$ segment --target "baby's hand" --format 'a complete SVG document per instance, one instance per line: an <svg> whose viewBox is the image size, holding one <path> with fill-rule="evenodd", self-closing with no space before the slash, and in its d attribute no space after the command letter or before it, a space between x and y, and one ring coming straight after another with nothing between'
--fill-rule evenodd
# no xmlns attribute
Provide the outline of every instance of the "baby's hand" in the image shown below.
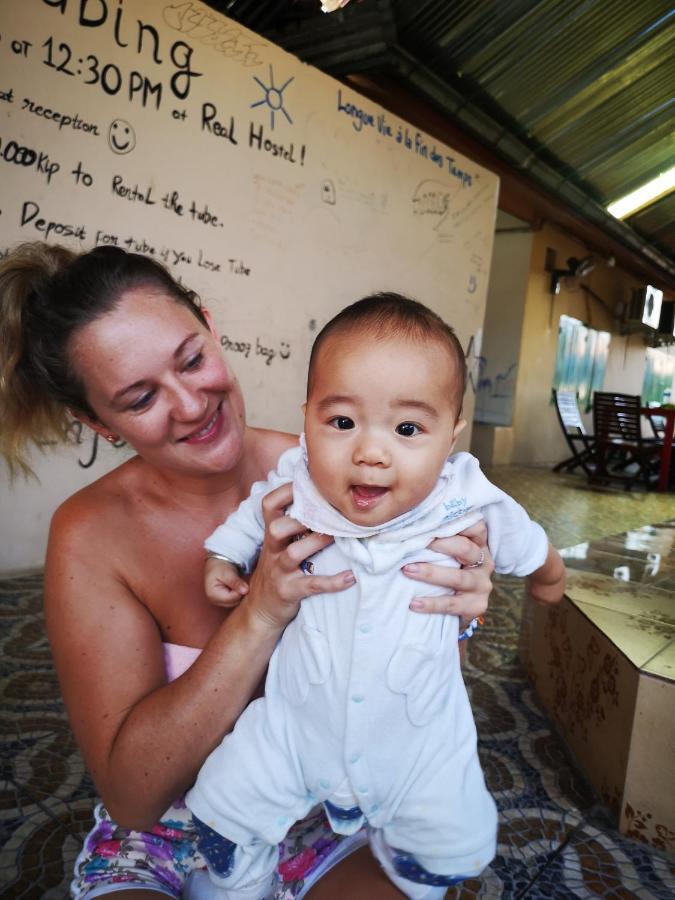
<svg viewBox="0 0 675 900"><path fill-rule="evenodd" d="M210 557L206 559L204 580L205 592L209 600L215 605L230 608L237 606L248 592L248 584L241 576L235 565L214 557Z"/></svg>

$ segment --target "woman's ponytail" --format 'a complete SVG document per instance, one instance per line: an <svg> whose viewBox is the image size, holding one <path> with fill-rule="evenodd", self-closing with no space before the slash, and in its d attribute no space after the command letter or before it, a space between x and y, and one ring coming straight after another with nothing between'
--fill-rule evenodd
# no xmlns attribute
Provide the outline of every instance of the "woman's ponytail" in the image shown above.
<svg viewBox="0 0 675 900"><path fill-rule="evenodd" d="M51 293L50 286L77 257L65 248L38 243L22 244L0 262L0 451L7 461L13 476L19 471L29 475L32 471L28 462L28 448L31 443L42 445L64 439L70 419L67 411L50 392L35 364L35 344L44 345L44 338L27 325L35 317L31 308L44 302L45 296Z"/></svg>

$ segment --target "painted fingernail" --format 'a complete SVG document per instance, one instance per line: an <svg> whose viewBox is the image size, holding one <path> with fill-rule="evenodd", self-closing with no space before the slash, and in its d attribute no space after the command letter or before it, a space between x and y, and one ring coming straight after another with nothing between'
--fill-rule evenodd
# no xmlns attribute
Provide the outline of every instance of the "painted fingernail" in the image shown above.
<svg viewBox="0 0 675 900"><path fill-rule="evenodd" d="M408 564L403 567L404 571L410 573L414 574L419 572L420 568L418 564L412 563L413 564Z"/></svg>
<svg viewBox="0 0 675 900"><path fill-rule="evenodd" d="M409 605L409 609L418 611L424 609L424 603L419 600L412 600Z"/></svg>
<svg viewBox="0 0 675 900"><path fill-rule="evenodd" d="M344 583L349 584L354 584L356 580L354 574L351 572L349 572L344 575Z"/></svg>

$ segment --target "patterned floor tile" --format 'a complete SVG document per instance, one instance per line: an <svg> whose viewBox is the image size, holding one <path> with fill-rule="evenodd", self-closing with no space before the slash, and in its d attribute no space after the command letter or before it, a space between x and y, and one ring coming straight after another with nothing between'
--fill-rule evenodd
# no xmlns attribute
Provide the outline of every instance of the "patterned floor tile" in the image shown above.
<svg viewBox="0 0 675 900"><path fill-rule="evenodd" d="M0 759L2 759L3 775L8 785L19 785L20 793L14 800L24 807L43 803L49 799L60 800L66 803L91 794L92 786L81 756L76 746L67 722L38 716L28 716L21 720L12 719L3 733L0 746ZM5 809L9 807L0 789L0 801Z"/></svg>
<svg viewBox="0 0 675 900"><path fill-rule="evenodd" d="M602 829L586 822L580 825L558 854L554 856L526 894L526 898L553 898L564 897L587 898L609 898L613 900L629 900L634 897L643 900L673 900L675 885L675 864L653 854L608 828Z"/></svg>
<svg viewBox="0 0 675 900"><path fill-rule="evenodd" d="M61 900L68 896L68 886L71 880L74 863L91 820L91 802L81 800L69 807L61 805L60 813L55 813L52 808L38 809L22 817L12 835L0 849L0 883L3 887L3 896L24 900Z"/></svg>

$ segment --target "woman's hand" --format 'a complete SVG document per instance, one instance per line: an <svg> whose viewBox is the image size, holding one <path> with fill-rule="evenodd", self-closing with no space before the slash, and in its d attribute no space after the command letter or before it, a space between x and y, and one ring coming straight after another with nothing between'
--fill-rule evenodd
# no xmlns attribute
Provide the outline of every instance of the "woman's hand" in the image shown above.
<svg viewBox="0 0 675 900"><path fill-rule="evenodd" d="M244 601L267 624L273 628L283 629L297 614L301 600L311 595L341 591L354 584L355 579L352 571L344 571L332 576L316 576L306 573L300 568L303 562L334 541L331 537L307 531L299 522L283 514L292 501L292 486L288 484L274 490L263 498L262 508L265 525L265 537L259 559L251 579L248 595Z"/></svg>
<svg viewBox="0 0 675 900"><path fill-rule="evenodd" d="M483 520L456 536L435 539L430 545L431 549L456 559L463 568L451 568L430 563L416 563L404 566L403 573L416 580L453 590L452 594L429 597L416 597L410 609L425 613L441 613L458 615L464 624L483 615L487 609L489 596L492 589L491 575L494 570L494 564L487 543L487 528Z"/></svg>

